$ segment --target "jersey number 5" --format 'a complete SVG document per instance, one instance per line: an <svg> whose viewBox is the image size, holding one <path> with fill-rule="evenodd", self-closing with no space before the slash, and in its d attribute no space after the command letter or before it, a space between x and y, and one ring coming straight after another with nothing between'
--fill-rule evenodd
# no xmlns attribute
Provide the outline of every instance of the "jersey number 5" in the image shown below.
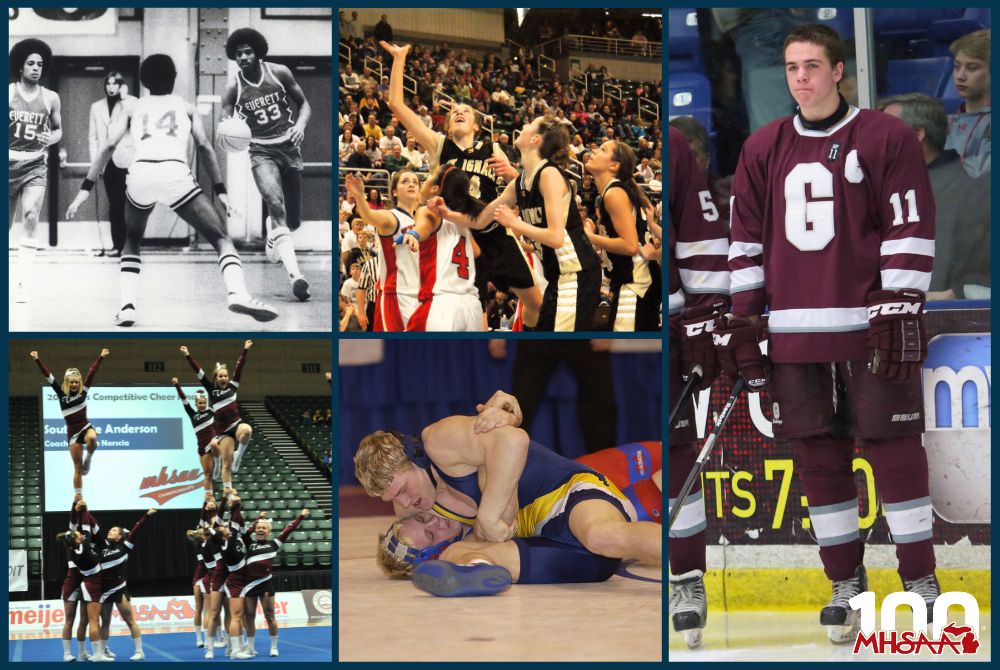
<svg viewBox="0 0 1000 670"><path fill-rule="evenodd" d="M465 279L469 279L470 275L469 270L469 258L466 252L465 247L466 240L463 237L456 245L452 253L451 262L457 266L457 273L460 278Z"/></svg>

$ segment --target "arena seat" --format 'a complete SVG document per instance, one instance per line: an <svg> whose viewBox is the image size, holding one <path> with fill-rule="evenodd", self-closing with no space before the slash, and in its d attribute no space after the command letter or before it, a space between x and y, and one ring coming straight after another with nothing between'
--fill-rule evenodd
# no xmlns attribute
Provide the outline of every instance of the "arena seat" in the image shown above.
<svg viewBox="0 0 1000 670"><path fill-rule="evenodd" d="M316 542L317 562L322 567L330 567L332 563L331 554L332 556L332 543L329 541Z"/></svg>
<svg viewBox="0 0 1000 670"><path fill-rule="evenodd" d="M840 35L841 39L846 41L854 39L854 24L853 9L845 7L837 8L819 8L817 11L817 22L833 29Z"/></svg>
<svg viewBox="0 0 1000 670"><path fill-rule="evenodd" d="M888 64L888 94L893 95L907 93L922 93L936 97L942 94L948 81L951 70L951 60L946 57L890 60Z"/></svg>
<svg viewBox="0 0 1000 670"><path fill-rule="evenodd" d="M929 37L930 27L935 21L963 18L964 8L874 8L873 13L873 28L875 36L881 40L920 39Z"/></svg>
<svg viewBox="0 0 1000 670"><path fill-rule="evenodd" d="M673 118L677 116L691 116L698 120L708 131L710 138L714 137L714 132L712 128L711 89L708 79L700 73L690 72L670 76L668 88L668 117Z"/></svg>
<svg viewBox="0 0 1000 670"><path fill-rule="evenodd" d="M949 76L944 91L941 96L943 105L947 114L955 113L964 100L959 95L955 86L953 78Z"/></svg>
<svg viewBox="0 0 1000 670"><path fill-rule="evenodd" d="M668 43L668 61L671 73L692 71L704 72L697 17L695 8L668 8L668 17L667 35Z"/></svg>

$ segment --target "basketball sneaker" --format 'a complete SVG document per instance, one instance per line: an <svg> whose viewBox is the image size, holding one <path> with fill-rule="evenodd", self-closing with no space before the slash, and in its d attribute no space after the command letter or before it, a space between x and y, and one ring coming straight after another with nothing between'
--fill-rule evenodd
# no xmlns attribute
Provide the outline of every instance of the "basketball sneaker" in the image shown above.
<svg viewBox="0 0 1000 670"><path fill-rule="evenodd" d="M300 301L307 301L311 297L309 291L309 282L301 275L291 278L293 294Z"/></svg>
<svg viewBox="0 0 1000 670"><path fill-rule="evenodd" d="M441 560L430 560L421 563L415 567L413 574L413 582L416 587L435 596L446 597L456 597L494 595L503 592L511 586L512 576L508 570L500 566L485 564L477 564L465 566Z"/></svg>
<svg viewBox="0 0 1000 670"><path fill-rule="evenodd" d="M275 245L275 231L272 227L271 217L267 217L265 223L268 231L265 246L265 253L267 260L274 265L280 261L280 256Z"/></svg>
<svg viewBox="0 0 1000 670"><path fill-rule="evenodd" d="M120 309L120 311L115 315L114 325L121 327L130 327L134 325L136 320L136 310L133 304L129 303Z"/></svg>
<svg viewBox="0 0 1000 670"><path fill-rule="evenodd" d="M137 651L130 657L129 661L134 661L145 660L144 652L141 651Z"/></svg>
<svg viewBox="0 0 1000 670"><path fill-rule="evenodd" d="M860 611L853 609L849 602L851 598L868 590L867 574L864 565L859 565L856 570L854 577L844 580L834 581L832 585L833 592L830 603L820 611L820 624L827 627L828 637L833 644L846 644L855 640L860 629Z"/></svg>
<svg viewBox="0 0 1000 670"><path fill-rule="evenodd" d="M258 321L265 322L273 320L278 316L278 312L271 306L255 298L248 294L241 295L235 294L230 294L227 298L227 302L229 310L236 313L248 315Z"/></svg>

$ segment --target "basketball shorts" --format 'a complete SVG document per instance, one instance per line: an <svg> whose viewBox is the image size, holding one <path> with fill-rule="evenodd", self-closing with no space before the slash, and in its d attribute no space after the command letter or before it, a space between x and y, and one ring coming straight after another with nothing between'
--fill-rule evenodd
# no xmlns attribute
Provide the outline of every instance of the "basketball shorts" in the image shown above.
<svg viewBox="0 0 1000 670"><path fill-rule="evenodd" d="M660 315L662 304L662 297L658 285L647 286L643 295L638 295L633 284L624 284L617 287L612 287L614 297L611 308L611 316L612 330L616 332L646 332L660 330Z"/></svg>
<svg viewBox="0 0 1000 670"><path fill-rule="evenodd" d="M433 296L432 299L421 304L409 319L406 330L412 332L479 332L484 330L483 315L478 297L473 294L442 294Z"/></svg>
<svg viewBox="0 0 1000 670"><path fill-rule="evenodd" d="M772 403L772 426L777 439L792 439L828 434L840 437L856 437L864 439L881 439L922 434L924 427L922 384L920 378L899 382L880 378L869 371L864 361L831 363L773 363L768 394Z"/></svg>
<svg viewBox="0 0 1000 670"><path fill-rule="evenodd" d="M549 282L544 293L537 327L539 331L552 332L592 331L594 327L594 318L600 299L601 272L599 268L560 275L557 280Z"/></svg>
<svg viewBox="0 0 1000 670"><path fill-rule="evenodd" d="M473 236L481 251L477 267L477 288L480 284L485 287L486 282L492 282L495 288L507 292L513 288L522 289L534 286L535 281L523 250L515 239L500 225L495 223L483 231L473 231Z"/></svg>
<svg viewBox="0 0 1000 670"><path fill-rule="evenodd" d="M25 188L34 187L45 188L47 179L47 168L46 157L44 153L36 158L24 160L9 161L9 196L13 196Z"/></svg>
<svg viewBox="0 0 1000 670"><path fill-rule="evenodd" d="M186 162L175 160L154 161L144 160L137 160L130 166L126 180L126 196L130 203L138 209L147 211L152 209L157 202L176 210L195 199L202 191Z"/></svg>
<svg viewBox="0 0 1000 670"><path fill-rule="evenodd" d="M406 330L409 321L418 308L419 302L416 296L396 293L383 292L377 302L377 309L379 313L378 323L380 332L402 332Z"/></svg>
<svg viewBox="0 0 1000 670"><path fill-rule="evenodd" d="M251 168L255 170L258 166L275 165L283 175L286 171L304 171L300 147L295 145L289 141L278 144L270 145L251 143L249 150Z"/></svg>

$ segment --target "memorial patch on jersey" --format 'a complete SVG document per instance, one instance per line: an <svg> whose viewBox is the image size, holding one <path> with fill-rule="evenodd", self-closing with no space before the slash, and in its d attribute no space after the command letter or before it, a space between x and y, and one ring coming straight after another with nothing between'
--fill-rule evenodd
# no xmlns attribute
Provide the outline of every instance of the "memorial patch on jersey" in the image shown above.
<svg viewBox="0 0 1000 670"><path fill-rule="evenodd" d="M831 144L827 155L827 159L831 161L836 161L839 155L841 144L836 142Z"/></svg>

